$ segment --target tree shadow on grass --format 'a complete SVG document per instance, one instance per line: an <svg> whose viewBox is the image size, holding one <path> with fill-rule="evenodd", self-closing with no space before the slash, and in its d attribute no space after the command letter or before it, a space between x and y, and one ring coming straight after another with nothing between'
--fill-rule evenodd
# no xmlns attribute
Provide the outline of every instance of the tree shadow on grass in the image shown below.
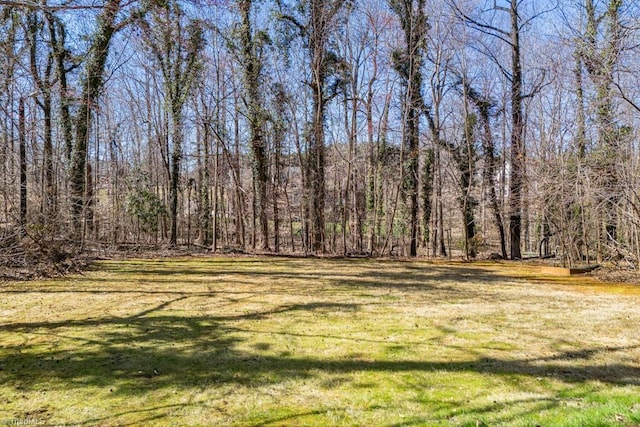
<svg viewBox="0 0 640 427"><path fill-rule="evenodd" d="M242 340L232 336L233 333L211 319L189 320L176 317L165 317L151 321L141 319L128 326L139 330L135 337L119 331L104 333L104 342L80 347L71 352L53 350L43 353L26 349L4 349L0 355L1 377L4 384L10 384L21 393L42 389L42 384L59 384L63 389L90 387L114 388L114 396L133 397L161 389L196 390L203 387L244 386L252 388L282 383L298 379L311 379L320 375L346 375L367 372L375 372L393 376L404 373L473 373L502 376L522 375L537 378L551 378L570 383L582 383L596 381L609 385L640 385L640 367L626 364L601 365L587 363L590 357L604 351L626 351L637 347L622 347L614 349L583 349L586 360L579 360L580 364L570 365L554 362L569 359L576 362L576 352L562 353L546 360L538 359L507 360L498 358L479 358L462 362L418 360L382 360L328 359L317 357L276 356L237 348ZM469 411L479 415L504 409L497 402L484 408L470 408ZM561 402L542 398L537 409L550 409ZM148 412L151 420L159 416L154 409L142 409L138 412ZM170 343L184 343L192 341L192 345L175 347ZM131 414L124 412L112 416L113 420ZM304 414L292 414L288 419L294 419ZM80 423L93 424L86 420Z"/></svg>
<svg viewBox="0 0 640 427"><path fill-rule="evenodd" d="M616 386L640 386L640 366L631 363L603 364L594 362L596 355L607 352L635 350L638 346L611 348L586 348L558 353L550 357L513 359L489 358L470 353L467 361L447 361L423 359L386 360L371 358L362 359L345 356L341 358L302 357L294 349L288 354L274 354L268 345L245 346L247 333L255 333L238 327L238 321L259 321L275 316L286 316L294 312L330 314L359 311L364 304L326 302L319 298L307 303L284 304L263 310L217 316L179 315L170 311L170 305L194 297L218 297L215 292L172 292L173 298L127 317L107 317L53 322L23 322L0 325L0 333L19 334L47 338L47 348L38 340L6 345L0 351L0 381L21 393L41 389L42 384L59 389L93 387L110 388L116 396L140 396L159 389L191 390L227 386L261 387L299 379L309 379L325 375L342 376L365 372L388 374L446 372L557 379L569 383L599 382ZM446 299L455 294L471 298L473 290L456 288L442 283L462 280L471 283L493 283L498 279L489 271L464 267L454 272L449 268L425 266L408 274L402 271L358 270L352 273L341 271L326 272L326 276L336 287L348 291L380 288L438 295ZM276 280L284 278L303 280L308 273L287 271L283 273L258 272ZM223 274L249 274L251 272L227 268ZM490 406L473 410L479 413L500 409ZM389 345L381 341L362 339L365 344ZM108 424L124 414L114 415L113 420L98 420ZM132 298L146 290L131 290ZM324 337L310 333L299 337ZM212 275L222 272L204 269ZM323 336L327 338L347 339L339 336ZM102 292L110 292L106 284ZM558 402L542 402L553 406ZM152 267L148 274L157 274ZM396 343L410 346L416 343Z"/></svg>
<svg viewBox="0 0 640 427"><path fill-rule="evenodd" d="M597 354L634 350L640 346L586 348L562 352L544 358L510 359L479 357L466 361L392 360L325 359L308 357L282 357L237 349L243 339L238 337L237 320L260 320L275 315L284 315L296 311L332 313L340 311L358 311L359 304L320 302L284 305L260 312L223 316L202 316L196 317L165 315L160 312L170 304L166 302L156 307L125 318L111 317L97 319L23 323L0 325L0 331L11 333L22 333L73 340L86 345L79 345L71 351L39 348L37 344L24 343L4 346L0 353L0 375L6 382L26 387L48 377L85 384L90 383L104 385L126 378L150 378L156 386L179 386L188 387L202 383L221 383L260 384L266 376L280 381L288 378L307 377L318 371L334 373L434 371L469 372L555 378L570 382L597 381L614 385L640 385L640 366L623 363L600 365L591 362Z"/></svg>
<svg viewBox="0 0 640 427"><path fill-rule="evenodd" d="M234 276L252 276L258 278L289 279L301 282L319 280L340 283L346 280L354 284L360 283L364 285L403 288L428 288L430 283L454 282L459 283L505 283L505 278L488 269L472 265L456 266L452 265L442 266L431 264L380 260L370 261L339 259L276 259L257 258L243 264L234 262L222 262L199 260L197 265L163 262L152 264L144 262L132 264L103 263L96 267L97 271L111 272L126 275L161 277L167 276L181 277L181 281L191 276L223 276L227 279Z"/></svg>
<svg viewBox="0 0 640 427"><path fill-rule="evenodd" d="M442 298L470 298L489 291L485 288L478 292L469 287L459 288L460 284L486 285L504 283L505 279L498 276L492 271L479 267L459 266L440 266L428 264L415 264L384 261L368 262L348 260L320 260L321 264L311 264L314 268L306 268L309 262L319 262L315 260L283 259L269 260L260 258L244 264L230 263L207 262L200 260L197 266L162 261L118 264L114 262L102 263L94 268L98 271L110 274L100 277L89 277L87 283L61 280L51 281L51 286L31 286L27 284L1 289L0 294L40 293L49 294L59 293L116 294L132 293L130 294L205 295L197 286L205 286L209 291L210 296L225 288L220 292L245 294L249 287L251 293L273 295L279 293L314 293L331 285L342 292L366 291L439 293ZM171 285L177 281L188 290L176 292ZM231 286L238 286L237 290L231 290ZM130 284L130 289L123 288Z"/></svg>
<svg viewBox="0 0 640 427"><path fill-rule="evenodd" d="M86 335L91 336L90 329L103 328L101 338L93 343L96 348L84 352L80 350L71 357L50 351L44 361L36 351L33 360L28 361L29 354L21 348L5 348L0 359L1 375L18 382L29 381L20 376L19 361L65 379L91 372L109 382L109 378L119 378L141 370L136 367L117 370L115 374L97 367L114 367L120 360L113 354L122 353L118 347L135 342L139 347L125 350L130 360L141 361L140 366L167 365L175 362L182 366L197 365L197 369L183 377L166 373L167 384L175 381L179 384L182 378L198 381L202 372L217 372L206 367L207 360L222 353L226 355L222 360L231 365L238 361L255 359L233 349L240 339L233 334L241 330L231 323L241 320L258 320L297 311L322 312L357 311L362 304L315 301L307 303L282 305L267 310L236 314L198 317L159 315L172 304L193 297L218 297L218 292L180 292L157 290L134 289L130 291L115 290L135 294L157 293L171 295L175 298L128 317L110 317L52 322L17 322L0 325L0 332L57 334L70 329L88 330ZM567 367L549 363L566 360L587 360L604 349L582 349L559 354L541 364L539 359L519 360L479 359L472 363L446 363L423 361L390 362L330 361L285 358L281 360L259 357L260 363L251 363L249 370L234 371L233 366L228 367L227 372L234 373L227 379L225 373L218 374L222 382L237 381L249 373L243 381L251 382L258 372L279 372L278 365L288 365L284 373L295 376L303 376L314 370L327 368L332 371L378 370L382 371L427 370L475 371L503 374L519 374L556 377L571 381L595 380L613 384L640 384L640 368L634 365L584 366ZM335 278L334 286L348 290L380 288L426 292L436 291L444 299L457 295L473 298L476 294L469 288L458 288L440 283L449 281L480 283L492 283L501 279L492 272L482 268L407 264L411 271L384 271L384 261L381 268L374 268L362 261L338 260L321 260L330 266L367 266L366 270L344 271L339 268L322 272L323 277ZM142 274L157 275L159 270L153 266L158 265L168 275L201 274L262 274L274 278L289 278L300 280L308 273L292 271L292 263L303 264L305 260L281 260L251 259L246 265L259 265L266 271L250 271L238 270L236 260L230 263L210 263L211 267L184 271L160 261L113 267L126 276L130 269L140 274L139 266L145 267ZM195 355L187 347L177 352L167 346L187 343L201 352ZM85 290L72 287L62 292L112 292L106 285L104 289ZM251 289L252 293L273 293L273 289L259 289ZM278 268L289 268L285 273L273 272L274 262ZM101 268L108 271L111 264L101 264ZM397 269L399 263L391 262L393 266ZM14 289L5 292L21 292ZM230 289L223 293L234 293ZM197 282L207 281L206 277Z"/></svg>

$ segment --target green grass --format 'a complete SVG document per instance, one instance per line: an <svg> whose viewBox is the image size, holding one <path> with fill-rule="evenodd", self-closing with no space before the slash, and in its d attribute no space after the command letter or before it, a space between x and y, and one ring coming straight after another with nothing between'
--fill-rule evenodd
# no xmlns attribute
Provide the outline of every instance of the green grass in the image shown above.
<svg viewBox="0 0 640 427"><path fill-rule="evenodd" d="M640 425L640 288L598 285L582 278L536 278L535 269L517 264L432 264L421 262L230 257L98 262L87 274L62 279L0 285L0 426L30 422L42 425L239 425L346 425L377 426L452 425L577 426Z"/></svg>

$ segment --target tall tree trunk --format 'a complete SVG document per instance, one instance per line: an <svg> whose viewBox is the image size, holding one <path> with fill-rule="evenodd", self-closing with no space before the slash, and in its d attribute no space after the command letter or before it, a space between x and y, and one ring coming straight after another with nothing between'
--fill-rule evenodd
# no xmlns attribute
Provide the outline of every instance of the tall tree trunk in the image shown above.
<svg viewBox="0 0 640 427"><path fill-rule="evenodd" d="M428 148L425 154L423 166L422 183L422 225L423 245L426 249L430 240L430 230L431 216L433 208L433 198L434 176L435 156L433 148Z"/></svg>
<svg viewBox="0 0 640 427"><path fill-rule="evenodd" d="M312 250L316 252L320 252L324 253L326 251L325 240L325 218L324 214L325 208L325 149L324 120L325 112L324 83L316 85L313 89L313 93L312 97L313 101L312 114L313 119L311 136L309 141L308 174L308 181L310 188L310 199ZM314 81L324 80L325 76L319 75L314 78ZM320 61L320 59L316 59L314 62Z"/></svg>
<svg viewBox="0 0 640 427"><path fill-rule="evenodd" d="M44 166L45 185L44 198L44 213L51 225L54 225L54 219L57 215L57 189L54 171L54 161L52 119L52 103L50 91L47 91L44 95L43 103L44 125L44 139L43 144Z"/></svg>
<svg viewBox="0 0 640 427"><path fill-rule="evenodd" d="M26 16L28 31L29 61L31 74L37 89L35 101L42 112L44 124L43 147L43 158L44 180L41 211L48 225L54 225L51 219L55 217L56 191L54 179L53 158L52 100L52 90L53 84L52 79L54 55L53 51L48 52L44 70L41 75L38 56L39 48L39 32L42 23L35 12Z"/></svg>
<svg viewBox="0 0 640 427"><path fill-rule="evenodd" d="M56 70L56 77L58 81L60 110L60 122L64 144L65 159L69 162L71 161L73 149L73 126L70 108L71 104L70 93L67 81L67 67L66 62L68 58L68 52L65 45L66 35L66 30L63 24L51 14L47 14L47 21L53 56L55 60Z"/></svg>
<svg viewBox="0 0 640 427"><path fill-rule="evenodd" d="M145 42L152 52L156 63L161 73L165 100L165 112L169 117L171 126L167 134L171 142L171 151L167 146L165 165L168 169L169 187L170 231L169 243L171 247L177 246L178 224L178 202L181 165L183 156L184 120L183 116L185 104L190 94L194 83L199 76L200 54L204 46L203 29L200 21L186 19L185 13L177 1L171 1L151 5L146 17L140 17L138 23Z"/></svg>
<svg viewBox="0 0 640 427"><path fill-rule="evenodd" d="M104 81L103 77L112 37L116 30L116 18L120 9L120 0L108 0L97 19L97 28L92 38L87 60L81 80L82 91L79 108L75 121L75 137L70 167L71 215L74 229L73 233L76 239L81 237L83 225L83 213L85 200L86 180L87 149L92 119L92 113L97 103L103 87Z"/></svg>
<svg viewBox="0 0 640 427"><path fill-rule="evenodd" d="M345 255L348 253L348 247L347 238L349 226L348 221L350 214L350 201L352 177L353 157L355 134L352 134L352 130L350 124L350 119L349 96L345 90L343 107L344 121L344 126L348 142L348 148L346 170L346 180L342 194L342 231L342 254Z"/></svg>
<svg viewBox="0 0 640 427"><path fill-rule="evenodd" d="M468 258L475 258L477 254L475 238L475 219L474 210L477 203L472 196L472 191L474 183L476 155L475 144L475 131L477 123L477 116L468 112L468 101L469 97L466 83L464 91L464 104L465 126L464 138L460 147L456 155L460 177L460 204L463 221L463 229L465 241L465 256Z"/></svg>
<svg viewBox="0 0 640 427"><path fill-rule="evenodd" d="M212 125L207 106L205 108L203 122L202 158L200 159L199 190L200 204L199 221L199 225L201 229L200 238L200 244L204 246L209 246L211 242L212 231L211 216L210 181L210 165L211 161L210 157L211 132L210 129Z"/></svg>
<svg viewBox="0 0 640 427"><path fill-rule="evenodd" d="M443 187L442 162L440 150L436 150L435 159L436 180L435 215L434 237L432 242L434 255L438 254L439 256L446 257L447 255L447 250L445 242L445 230L444 226L443 203L442 189Z"/></svg>
<svg viewBox="0 0 640 427"><path fill-rule="evenodd" d="M85 201L86 199L84 216L85 218L84 225L86 233L83 233L83 237L89 236L93 233L95 228L94 225L95 201L94 196L94 179L93 168L91 162L87 162L86 166L85 191Z"/></svg>
<svg viewBox="0 0 640 427"><path fill-rule="evenodd" d="M507 250L505 230L497 192L495 179L496 165L495 146L491 129L490 118L490 111L491 103L487 100L471 97L472 100L478 108L483 131L482 138L482 142L484 154L484 161L483 178L488 196L488 202L493 214L494 224L498 232L502 259L507 259Z"/></svg>
<svg viewBox="0 0 640 427"><path fill-rule="evenodd" d="M597 172L600 176L601 190L602 194L601 201L604 207L605 239L614 243L618 241L617 230L617 218L616 209L620 200L619 189L619 164L618 160L620 155L620 132L615 120L612 88L614 80L614 69L618 62L621 51L622 34L623 30L619 18L619 13L622 6L622 0L608 0L606 12L600 16L596 16L596 8L592 0L586 0L585 6L587 16L586 31L582 56L586 68L595 87L596 122L598 127L600 158L596 162ZM599 27L602 22L607 22L608 26L605 31L600 31ZM600 43L605 44L601 48Z"/></svg>
<svg viewBox="0 0 640 427"><path fill-rule="evenodd" d="M467 24L484 34L492 36L508 44L510 49L511 57L511 66L509 72L504 72L509 82L509 96L511 107L511 120L509 186L509 209L510 253L512 259L522 259L521 244L523 204L523 196L525 173L525 159L526 155L524 139L524 116L522 104L523 100L523 77L521 59L520 30L523 24L519 11L519 6L523 0L510 0L508 7L494 5L491 9L508 13L510 25L508 30L494 26L489 23L479 21L467 15L454 5L457 12Z"/></svg>
<svg viewBox="0 0 640 427"><path fill-rule="evenodd" d="M27 171L26 148L26 136L25 113L25 100L21 96L19 100L18 115L19 158L19 169L20 173L19 196L20 203L19 218L20 234L22 235L26 234L27 215Z"/></svg>
<svg viewBox="0 0 640 427"><path fill-rule="evenodd" d="M214 170L213 197L212 234L212 248L213 252L217 252L219 243L220 232L219 219L223 210L221 209L220 204L221 197L219 188L220 184L220 160L221 156L220 151L220 143L219 138L215 137L213 165Z"/></svg>
<svg viewBox="0 0 640 427"><path fill-rule="evenodd" d="M238 98L236 97L235 102L234 125L234 152L229 154L231 158L230 163L232 175L234 179L234 211L235 217L234 221L235 225L235 244L242 249L246 249L245 240L245 206L244 191L242 187L241 177L240 146L240 114Z"/></svg>
<svg viewBox="0 0 640 427"><path fill-rule="evenodd" d="M574 70L575 82L575 92L577 100L576 111L576 139L575 141L578 157L581 161L586 157L586 146L587 142L586 131L586 117L584 103L583 70L583 62L580 54L578 51L575 55L575 65Z"/></svg>
<svg viewBox="0 0 640 427"><path fill-rule="evenodd" d="M172 140L173 146L171 155L170 184L169 190L170 198L170 218L171 222L170 227L170 246L175 247L177 243L178 217L178 202L179 188L180 168L183 156L182 149L183 134L182 131L182 108L177 111L172 111Z"/></svg>
<svg viewBox="0 0 640 427"><path fill-rule="evenodd" d="M240 38L244 79L249 126L249 136L253 159L252 169L255 188L254 204L259 224L260 234L260 249L269 250L268 201L267 197L268 177L268 161L264 137L265 115L263 111L263 102L260 93L260 81L262 73L261 42L255 38L252 28L251 16L252 0L239 0L238 3L241 15Z"/></svg>
<svg viewBox="0 0 640 427"><path fill-rule="evenodd" d="M409 255L413 257L417 256L419 197L419 151L420 117L425 108L421 92L424 40L428 27L424 9L425 4L424 0L390 0L389 5L399 19L404 33L405 44L401 50L394 52L394 67L400 76L404 86L403 139L406 155L406 159L403 164L403 190L405 202L408 209L408 217L410 233L410 246Z"/></svg>
<svg viewBox="0 0 640 427"><path fill-rule="evenodd" d="M378 154L375 146L374 139L373 108L373 85L376 73L375 71L376 67L374 62L374 77L369 82L365 107L367 127L368 154L366 198L367 225L369 234L368 239L367 250L371 255L374 250L375 228L376 185L377 165Z"/></svg>
<svg viewBox="0 0 640 427"><path fill-rule="evenodd" d="M466 93L469 99L475 106L478 111L478 116L480 121L482 148L484 156L484 167L482 171L482 178L487 196L489 206L493 214L493 222L498 232L498 237L500 241L500 251L503 259L507 259L507 248L504 225L496 188L495 176L496 172L496 163L495 144L493 140L493 134L491 131L491 111L494 106L494 104L488 96L484 96L468 84L466 88Z"/></svg>
<svg viewBox="0 0 640 427"><path fill-rule="evenodd" d="M523 79L521 65L519 18L518 8L519 0L511 0L510 14L511 22L510 40L511 44L511 83L510 87L511 113L511 149L510 156L511 164L509 189L510 193L510 225L511 259L521 259L522 211L522 196L524 181L525 152L524 147L524 120L522 108L522 83Z"/></svg>
<svg viewBox="0 0 640 427"><path fill-rule="evenodd" d="M280 190L282 186L282 165L283 147L285 139L285 109L287 98L287 94L284 86L277 84L274 88L274 102L273 109L274 113L273 120L273 175L272 198L274 229L274 249L276 253L280 253L280 215L279 206ZM287 210L291 216L291 210L288 201L288 197L285 189L285 196L287 199ZM292 238L292 251L293 249L293 235Z"/></svg>
<svg viewBox="0 0 640 427"><path fill-rule="evenodd" d="M277 131L274 137L273 158L274 176L274 180L272 184L272 201L273 213L274 235L274 249L275 253L280 253L280 218L279 203L281 180L281 155L282 137Z"/></svg>
<svg viewBox="0 0 640 427"><path fill-rule="evenodd" d="M325 166L326 162L325 145L325 118L326 106L332 94L328 93L328 79L336 61L335 55L329 55L328 46L332 29L336 16L344 4L345 0L311 0L309 21L307 29L310 60L312 103L311 129L308 140L308 180L310 199L312 250L316 252L326 252L325 237Z"/></svg>

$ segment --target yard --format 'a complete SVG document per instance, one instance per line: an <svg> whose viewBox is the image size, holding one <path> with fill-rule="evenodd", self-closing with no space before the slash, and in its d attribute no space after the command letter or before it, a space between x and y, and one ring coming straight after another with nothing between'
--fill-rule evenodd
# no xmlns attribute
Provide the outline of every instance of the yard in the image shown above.
<svg viewBox="0 0 640 427"><path fill-rule="evenodd" d="M188 257L177 259L99 261L87 273L57 280L0 283L0 425L224 425L351 425L374 426L453 425L591 426L640 424L640 287L602 284L583 277L540 277L534 267L515 263L452 264L402 261L229 257Z"/></svg>

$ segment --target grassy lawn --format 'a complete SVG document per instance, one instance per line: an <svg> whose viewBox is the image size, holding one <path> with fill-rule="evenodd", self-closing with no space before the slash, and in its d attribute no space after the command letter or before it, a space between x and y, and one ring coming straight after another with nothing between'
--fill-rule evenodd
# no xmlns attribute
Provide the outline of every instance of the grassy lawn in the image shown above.
<svg viewBox="0 0 640 427"><path fill-rule="evenodd" d="M437 264L391 261L223 257L162 260L102 261L86 274L58 280L0 284L0 425L35 425L239 425L350 425L371 426L456 425L577 426L640 425L640 287L597 285L584 278L538 278L534 268L515 264Z"/></svg>

